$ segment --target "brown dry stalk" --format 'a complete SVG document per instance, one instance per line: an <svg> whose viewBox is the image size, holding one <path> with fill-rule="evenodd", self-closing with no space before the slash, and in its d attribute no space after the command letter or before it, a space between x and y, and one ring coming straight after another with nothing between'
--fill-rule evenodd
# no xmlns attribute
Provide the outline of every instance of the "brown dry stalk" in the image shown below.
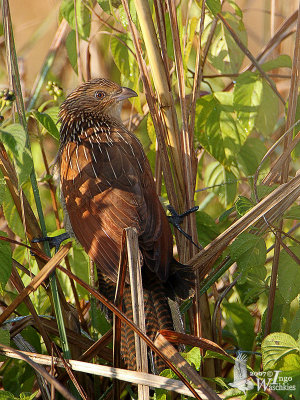
<svg viewBox="0 0 300 400"><path fill-rule="evenodd" d="M300 174L291 179L288 183L281 185L261 201L243 216L234 223L195 256L187 263L193 266L195 270L200 270L202 278L209 272L213 262L227 247L233 239L245 230L254 224L268 212L276 213L277 207L285 203L285 210L289 207L300 194Z"/></svg>

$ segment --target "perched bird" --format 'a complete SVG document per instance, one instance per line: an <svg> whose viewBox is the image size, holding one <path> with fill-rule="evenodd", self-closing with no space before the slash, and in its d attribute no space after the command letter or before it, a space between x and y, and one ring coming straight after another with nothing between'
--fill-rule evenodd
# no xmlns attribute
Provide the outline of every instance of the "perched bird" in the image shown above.
<svg viewBox="0 0 300 400"><path fill-rule="evenodd" d="M134 91L108 80L100 78L85 82L72 92L61 105L59 116L61 121L60 136L60 146L58 155L61 189L65 205L65 210L74 235L97 266L99 278L99 291L112 301L117 278L123 228L133 227L137 230L142 264L142 274L145 303L146 327L147 334L153 339L159 329L173 329L173 325L167 297L187 299L193 293L194 275L190 267L179 264L173 257L172 235L166 215L157 195L149 163L140 142L135 135L126 129L120 119L121 101L137 95ZM128 328L122 325L122 334L121 351L128 367L134 370L134 335ZM123 310L131 317L131 304L127 278L123 304Z"/></svg>

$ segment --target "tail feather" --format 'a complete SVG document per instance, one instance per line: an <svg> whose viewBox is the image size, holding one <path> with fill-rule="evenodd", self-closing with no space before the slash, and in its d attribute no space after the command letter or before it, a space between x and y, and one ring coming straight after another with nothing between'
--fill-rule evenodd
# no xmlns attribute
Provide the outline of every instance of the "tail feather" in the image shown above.
<svg viewBox="0 0 300 400"><path fill-rule="evenodd" d="M167 296L173 300L177 297L183 300L194 296L195 292L194 285L195 287L195 274L192 267L187 265L182 264L177 261L174 258L170 270L170 275L165 285L167 292Z"/></svg>

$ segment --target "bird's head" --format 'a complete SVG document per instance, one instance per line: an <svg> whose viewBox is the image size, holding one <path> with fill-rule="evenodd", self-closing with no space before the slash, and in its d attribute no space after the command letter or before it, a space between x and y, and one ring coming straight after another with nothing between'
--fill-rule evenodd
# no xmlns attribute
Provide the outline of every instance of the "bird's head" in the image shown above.
<svg viewBox="0 0 300 400"><path fill-rule="evenodd" d="M122 87L115 83L109 80L101 78L97 78L89 81L82 84L70 94L62 104L60 112L60 117L62 120L67 117L72 119L81 118L89 118L87 117L96 118L106 115L118 119L120 118L121 105L122 101L128 98L138 96L133 90L126 87Z"/></svg>

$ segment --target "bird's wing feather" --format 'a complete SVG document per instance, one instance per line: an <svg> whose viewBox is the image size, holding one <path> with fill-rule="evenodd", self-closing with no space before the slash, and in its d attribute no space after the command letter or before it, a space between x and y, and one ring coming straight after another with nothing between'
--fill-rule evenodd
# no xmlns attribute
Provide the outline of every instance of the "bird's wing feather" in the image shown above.
<svg viewBox="0 0 300 400"><path fill-rule="evenodd" d="M82 142L78 143L70 142L65 146L60 157L62 190L66 201L66 207L75 235L90 256L113 281L117 279L119 256L123 229L130 226L136 228L140 239L140 247L148 266L158 274L162 280L167 278L171 252L171 236L168 224L164 220L163 211L154 190L154 185L150 167L139 142L133 135L116 128L109 135L103 130L102 135L95 135L85 132ZM167 239L163 233L163 229L167 230ZM72 155L70 164L68 155Z"/></svg>

